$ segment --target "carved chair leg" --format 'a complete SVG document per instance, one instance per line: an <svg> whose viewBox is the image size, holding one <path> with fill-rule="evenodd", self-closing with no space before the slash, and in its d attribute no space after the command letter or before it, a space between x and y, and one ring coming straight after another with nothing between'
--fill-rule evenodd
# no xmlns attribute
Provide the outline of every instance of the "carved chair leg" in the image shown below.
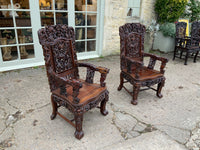
<svg viewBox="0 0 200 150"><path fill-rule="evenodd" d="M181 50L180 55L180 59L182 59L183 50L182 52Z"/></svg>
<svg viewBox="0 0 200 150"><path fill-rule="evenodd" d="M120 84L118 88L118 92L119 91L121 90L123 86L124 80L122 76L122 73L120 73Z"/></svg>
<svg viewBox="0 0 200 150"><path fill-rule="evenodd" d="M58 109L57 103L53 100L53 96L51 94L51 100L53 111L52 110L52 115L50 117L52 121L56 116L57 114L57 107Z"/></svg>
<svg viewBox="0 0 200 150"><path fill-rule="evenodd" d="M176 47L175 46L174 53L173 60L175 60L176 55L177 51Z"/></svg>
<svg viewBox="0 0 200 150"><path fill-rule="evenodd" d="M77 139L81 139L84 135L84 132L82 130L83 114L83 112L79 110L75 112L75 122L76 130L74 134Z"/></svg>
<svg viewBox="0 0 200 150"><path fill-rule="evenodd" d="M158 82L157 91L157 95L156 93L157 97L162 98L163 96L161 93L162 87L164 87L165 79L163 80L159 83Z"/></svg>
<svg viewBox="0 0 200 150"><path fill-rule="evenodd" d="M139 91L140 91L140 85L139 84L135 84L134 86L133 84L133 98L131 102L133 105L137 105L138 101L137 99Z"/></svg>
<svg viewBox="0 0 200 150"><path fill-rule="evenodd" d="M194 61L192 62L196 63L196 59L199 53L199 51L197 51L194 57Z"/></svg>
<svg viewBox="0 0 200 150"><path fill-rule="evenodd" d="M101 102L100 109L101 114L105 116L109 113L108 112L106 109L106 104L109 99L109 96L107 92L105 95L105 99Z"/></svg>
<svg viewBox="0 0 200 150"><path fill-rule="evenodd" d="M184 65L187 65L188 55L189 57L189 52L186 52L185 61Z"/></svg>

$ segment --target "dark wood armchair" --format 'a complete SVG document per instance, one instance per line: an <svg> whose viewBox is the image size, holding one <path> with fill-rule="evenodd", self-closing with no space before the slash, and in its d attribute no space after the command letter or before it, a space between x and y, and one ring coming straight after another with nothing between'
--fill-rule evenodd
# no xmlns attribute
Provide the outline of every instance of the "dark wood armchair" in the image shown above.
<svg viewBox="0 0 200 150"><path fill-rule="evenodd" d="M121 70L120 77L120 84L118 88L119 92L123 87L132 97L132 99L131 103L135 105L138 103L137 99L139 91L140 91L140 87L145 86L154 90L157 92L157 96L160 98L162 97L161 90L164 85L165 81L164 72L164 67L165 67L168 60L165 58L156 56L152 54L144 53L144 42L145 26L141 24L137 23L127 23L119 28L120 42L120 52L121 50L120 58L121 62L120 63ZM129 83L133 85L133 92L130 92L123 84L127 82L131 82ZM161 61L160 71L154 70L154 68L156 61ZM145 57L150 57L150 60L148 66L144 66L143 59ZM155 84L158 84L157 89L153 89L151 86ZM126 81L123 80L125 79Z"/></svg>
<svg viewBox="0 0 200 150"><path fill-rule="evenodd" d="M89 110L96 107L100 104L100 111L103 115L107 115L106 104L109 98L108 92L105 81L107 73L109 72L109 69L102 67L97 67L91 64L85 63L78 63L75 48L75 40L74 29L66 25L62 25L52 25L38 31L39 41L43 48L44 59L51 92L52 92L51 99L53 110L51 117L51 120L55 118L57 114L60 116L76 128L75 135L76 139L81 139L84 134L82 128L83 114ZM65 107L74 114L74 119L70 120L66 118L58 112L58 108L61 106ZM87 74L85 80L80 79L79 76L78 67L87 67ZM100 72L101 75L100 80L100 84L93 83L95 71Z"/></svg>
<svg viewBox="0 0 200 150"><path fill-rule="evenodd" d="M175 47L173 60L176 58L174 57L179 57L181 59L183 55L184 52L185 54L185 60L184 64L187 65L187 62L189 55L193 56L194 54L194 58L193 62L196 62L196 59L200 49L199 42L200 44L200 22L195 21L195 22L192 23L191 33L191 37L186 37L185 34L185 30L184 32L180 32L187 29L183 29L184 26L186 28L184 24L182 23L177 23L176 26L176 43ZM180 51L180 56L176 56L179 55L179 54Z"/></svg>

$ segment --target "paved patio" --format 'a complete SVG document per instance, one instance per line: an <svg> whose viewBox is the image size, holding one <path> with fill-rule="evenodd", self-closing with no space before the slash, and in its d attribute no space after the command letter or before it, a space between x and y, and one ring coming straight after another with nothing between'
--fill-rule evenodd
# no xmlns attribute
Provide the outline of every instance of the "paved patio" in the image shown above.
<svg viewBox="0 0 200 150"><path fill-rule="evenodd" d="M50 95L48 83L44 67L38 67L18 70L4 73L0 73L0 150L6 149L11 150L90 150L100 149L107 150L113 149L116 150L128 149L137 150L186 150L184 149L196 150L200 150L200 58L194 64L190 58L187 66L183 65L185 61L177 59L172 61L172 54L161 54L170 59L166 67L166 76L167 80L162 92L164 96L162 99L156 97L155 91L150 90L139 92L138 105L134 106L130 104L131 96L123 89L119 92L117 88L119 84L119 56L112 56L84 61L110 68L110 72L107 78L107 84L110 94L110 98L107 107L109 114L106 116L102 116L98 109L93 109L84 115L83 128L85 135L81 140L77 140L74 136L75 129L63 119L58 116L55 120L50 120L50 115L52 110L50 102ZM67 109L61 109L62 113L69 117L74 117ZM86 70L79 70L82 77L85 75ZM99 81L99 73L94 80ZM133 88L129 85L127 85L129 89Z"/></svg>

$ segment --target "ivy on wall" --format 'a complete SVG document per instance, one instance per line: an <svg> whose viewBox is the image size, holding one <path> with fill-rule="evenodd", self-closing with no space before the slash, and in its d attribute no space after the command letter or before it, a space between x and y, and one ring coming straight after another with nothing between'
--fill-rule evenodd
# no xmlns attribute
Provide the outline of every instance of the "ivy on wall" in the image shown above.
<svg viewBox="0 0 200 150"><path fill-rule="evenodd" d="M189 0L156 0L155 7L155 11L157 15L157 21L160 23L170 22L174 22L184 13L186 5L188 1Z"/></svg>

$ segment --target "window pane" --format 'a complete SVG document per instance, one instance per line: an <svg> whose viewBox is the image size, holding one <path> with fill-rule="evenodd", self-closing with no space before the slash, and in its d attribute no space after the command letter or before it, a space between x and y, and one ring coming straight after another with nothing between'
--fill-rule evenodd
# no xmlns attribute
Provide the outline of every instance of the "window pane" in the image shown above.
<svg viewBox="0 0 200 150"><path fill-rule="evenodd" d="M140 0L128 0L128 7L140 7Z"/></svg>
<svg viewBox="0 0 200 150"><path fill-rule="evenodd" d="M133 8L132 15L133 16L140 16L140 8Z"/></svg>
<svg viewBox="0 0 200 150"><path fill-rule="evenodd" d="M96 14L88 14L87 17L87 25L96 25Z"/></svg>
<svg viewBox="0 0 200 150"><path fill-rule="evenodd" d="M3 47L1 48L3 61L9 61L18 59L17 47L15 46L13 47Z"/></svg>
<svg viewBox="0 0 200 150"><path fill-rule="evenodd" d="M85 0L75 0L75 11L85 11L86 9Z"/></svg>
<svg viewBox="0 0 200 150"><path fill-rule="evenodd" d="M55 1L55 9L58 10L67 10L67 0L59 0Z"/></svg>
<svg viewBox="0 0 200 150"><path fill-rule="evenodd" d="M87 0L87 11L97 11L97 0Z"/></svg>
<svg viewBox="0 0 200 150"><path fill-rule="evenodd" d="M52 12L42 12L40 13L41 15L41 22L42 26L53 25L54 25L54 21L53 14Z"/></svg>
<svg viewBox="0 0 200 150"><path fill-rule="evenodd" d="M20 11L14 12L15 14L16 22L16 26L19 27L24 27L31 26L30 12L26 12L22 11L24 12Z"/></svg>
<svg viewBox="0 0 200 150"><path fill-rule="evenodd" d="M12 11L1 11L2 15L0 17L0 27L14 27L12 15Z"/></svg>
<svg viewBox="0 0 200 150"><path fill-rule="evenodd" d="M26 45L24 46L19 46L20 50L20 53L21 59L25 59L34 58L35 57L34 53L34 49L33 45Z"/></svg>
<svg viewBox="0 0 200 150"><path fill-rule="evenodd" d="M66 13L56 13L56 24L67 24L68 26L68 14Z"/></svg>
<svg viewBox="0 0 200 150"><path fill-rule="evenodd" d="M20 44L29 43L33 43L32 33L32 29L19 29L17 30L18 36L18 40Z"/></svg>
<svg viewBox="0 0 200 150"><path fill-rule="evenodd" d="M1 0L0 3L1 3L0 7L1 5L0 9L8 9L8 5L10 4L10 0Z"/></svg>
<svg viewBox="0 0 200 150"><path fill-rule="evenodd" d="M96 43L96 41L88 41L87 44L87 51L95 51Z"/></svg>
<svg viewBox="0 0 200 150"><path fill-rule="evenodd" d="M87 39L95 39L96 37L96 28L87 28Z"/></svg>
<svg viewBox="0 0 200 150"><path fill-rule="evenodd" d="M16 44L15 33L14 29L6 29L4 30L0 30L1 45L3 45Z"/></svg>
<svg viewBox="0 0 200 150"><path fill-rule="evenodd" d="M41 10L49 10L53 9L53 1L51 0L39 0L39 5Z"/></svg>
<svg viewBox="0 0 200 150"><path fill-rule="evenodd" d="M76 36L76 40L80 40L85 39L85 28L76 28L75 31Z"/></svg>
<svg viewBox="0 0 200 150"><path fill-rule="evenodd" d="M85 52L85 41L80 41L82 42L76 42L75 44L77 53L78 52Z"/></svg>
<svg viewBox="0 0 200 150"><path fill-rule="evenodd" d="M85 24L85 15L82 13L75 13L75 25L78 26L84 26Z"/></svg>
<svg viewBox="0 0 200 150"><path fill-rule="evenodd" d="M20 0L22 1L17 0L13 0L13 5L14 9L29 9L29 0Z"/></svg>

